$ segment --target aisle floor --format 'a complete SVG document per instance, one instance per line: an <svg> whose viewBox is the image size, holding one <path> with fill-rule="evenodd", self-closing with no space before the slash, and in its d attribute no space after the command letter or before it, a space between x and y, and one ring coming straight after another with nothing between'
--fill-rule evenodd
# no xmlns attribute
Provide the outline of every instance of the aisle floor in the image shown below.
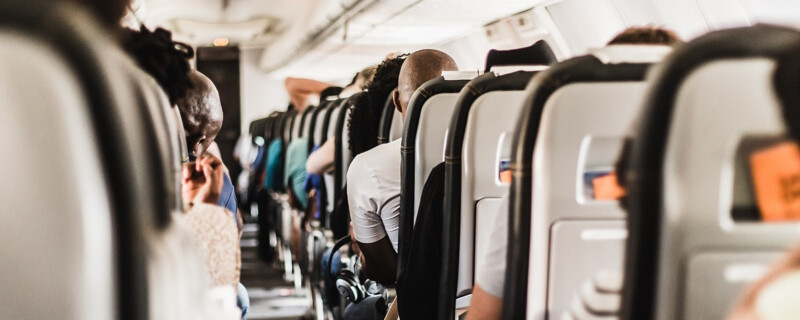
<svg viewBox="0 0 800 320"><path fill-rule="evenodd" d="M308 292L304 289L296 290L292 282L285 279L282 266L277 263L266 263L258 259L257 252L257 239L258 225L249 223L244 226L241 243L242 251L242 259L241 282L247 289L250 299L250 308L247 315L247 320L288 320L301 319L309 313L311 303Z"/></svg>

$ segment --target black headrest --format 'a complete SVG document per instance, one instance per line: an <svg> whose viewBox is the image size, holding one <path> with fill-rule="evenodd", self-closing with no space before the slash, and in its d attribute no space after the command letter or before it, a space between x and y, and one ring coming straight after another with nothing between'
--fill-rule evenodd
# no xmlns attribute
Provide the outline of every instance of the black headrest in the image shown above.
<svg viewBox="0 0 800 320"><path fill-rule="evenodd" d="M334 86L330 86L322 91L320 94L320 105L323 102L327 101L327 98L332 96L334 97L338 97L341 92L343 91L343 87Z"/></svg>
<svg viewBox="0 0 800 320"><path fill-rule="evenodd" d="M549 65L557 62L555 55L550 47L543 39L528 47L503 51L494 49L490 50L487 55L484 73L487 72L494 66L525 65Z"/></svg>

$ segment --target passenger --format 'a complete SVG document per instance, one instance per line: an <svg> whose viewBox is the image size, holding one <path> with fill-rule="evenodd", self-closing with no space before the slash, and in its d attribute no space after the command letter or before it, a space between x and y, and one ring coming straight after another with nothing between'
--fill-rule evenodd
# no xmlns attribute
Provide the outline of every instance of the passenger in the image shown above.
<svg viewBox="0 0 800 320"><path fill-rule="evenodd" d="M354 157L373 148L378 145L378 135L379 125L385 104L387 99L397 87L399 74L407 55L401 55L399 56L385 60L379 65L375 71L374 77L364 94L353 98L354 99L348 124L348 137L350 151Z"/></svg>
<svg viewBox="0 0 800 320"><path fill-rule="evenodd" d="M466 319L500 319L502 311L502 302L505 278L508 225L508 197L504 197L503 204L499 210L489 243L489 247L485 255L476 259L476 264L480 263L482 267L481 272L476 275L472 298ZM608 45L673 45L683 43L672 31L654 27L634 27L625 30L610 41Z"/></svg>
<svg viewBox="0 0 800 320"><path fill-rule="evenodd" d="M306 174L305 165L308 155L308 140L304 137L300 137L292 141L287 148L286 153L286 163L284 177L284 181L289 199L289 205L296 210L292 212L292 224L290 239L292 247L292 253L296 255L302 252L301 244L301 230L305 227L308 217L306 213L308 202L305 186Z"/></svg>
<svg viewBox="0 0 800 320"><path fill-rule="evenodd" d="M342 91L339 96L343 98L352 96L353 94L364 91L368 86L371 82L374 76L377 66L373 65L365 68L356 74L350 84L347 85Z"/></svg>
<svg viewBox="0 0 800 320"><path fill-rule="evenodd" d="M353 226L353 235L364 256L364 272L372 279L380 283L390 285L394 284L396 279L401 179L400 178L400 139L393 142L378 146L355 157L348 171L347 178L348 190L347 194ZM415 90L425 82L441 75L442 71L450 71L457 70L457 65L449 55L437 50L420 50L407 57L399 72L398 89L393 92L393 101L399 112L405 114L410 99Z"/></svg>
<svg viewBox="0 0 800 320"><path fill-rule="evenodd" d="M182 190L183 198L190 210L185 215L197 240L203 245L198 246L204 257L214 286L230 286L233 290L238 290L240 266L240 255L238 235L235 224L228 215L222 213L216 204L219 199L222 188L224 171L222 163L219 159L209 154L205 154L193 163L186 164L183 171Z"/></svg>
<svg viewBox="0 0 800 320"><path fill-rule="evenodd" d="M206 248L220 247L227 255L220 254L206 257L213 257L226 261L213 263L232 263L235 269L235 275L233 285L237 292L238 299L237 304L242 310L242 318L246 315L249 300L245 288L239 283L241 250L239 243L239 238L242 227L234 188L227 169L222 161L212 155L208 152L210 147L214 146L214 139L222 127L223 113L219 95L215 86L210 80L199 72L193 70L188 73L192 86L181 99L177 102L186 136L187 147L190 152L190 159L208 158L209 156L218 160L222 170L221 186L218 199L214 204L224 208L233 215L233 230L229 228L230 217L215 213L213 218L207 213L196 218L197 213L189 212L188 216L190 221L194 219L202 221L202 225L195 224L193 229L202 237L211 237L204 241ZM228 240L231 232L234 232L233 240ZM201 227L210 228L206 232ZM209 267L220 268L216 264ZM236 255L230 257L230 251ZM219 269L211 269L212 273Z"/></svg>
<svg viewBox="0 0 800 320"><path fill-rule="evenodd" d="M186 136L187 147L190 153L190 160L206 152L213 143L222 126L223 114L218 92L215 86L208 78L196 71L191 70L188 61L195 53L190 46L173 40L169 31L159 28L152 32L143 25L139 31L127 29L122 36L122 46L136 61L141 68L151 75L167 94L171 104L178 106ZM238 226L237 201L231 178L225 168L223 190L218 204L231 211Z"/></svg>
<svg viewBox="0 0 800 320"><path fill-rule="evenodd" d="M742 300L738 302L727 319L732 320L764 320L787 319L796 319L800 313L800 306L796 303L797 289L800 285L800 248L796 248L785 258L775 265L771 271L751 286Z"/></svg>
<svg viewBox="0 0 800 320"><path fill-rule="evenodd" d="M170 32L161 28L153 32L142 26L140 31L126 30L121 33L122 46L136 61L141 68L153 77L166 93L171 104L178 107L185 131L187 148L190 152L190 159L195 161L184 166L182 177L183 200L187 208L186 217L197 240L202 244L198 248L204 254L214 285L231 285L233 289L239 290L238 282L240 269L239 224L234 188L226 168L219 158L207 152L222 126L222 108L217 90L210 80L198 72L191 70L187 60L194 55L190 46L172 41ZM246 301L239 301L239 305L245 309ZM195 196L199 192L202 197ZM205 171L212 170L213 174ZM220 175L217 180L217 171Z"/></svg>
<svg viewBox="0 0 800 320"><path fill-rule="evenodd" d="M334 168L335 162L335 137L330 137L326 142L319 146L315 146L315 150L309 156L306 165L307 173L319 175L331 172ZM361 92L369 86L373 79L377 66L372 66L366 68L361 71L353 78L352 82L339 92L338 97L348 97L356 93ZM324 92L320 96L324 96Z"/></svg>
<svg viewBox="0 0 800 320"><path fill-rule="evenodd" d="M219 95L215 86L210 80L199 72L193 70L188 73L192 87L186 95L177 102L186 136L187 147L190 152L190 159L206 153L213 144L216 137L222 127L223 113ZM234 215L234 219L238 222L238 206L234 187L226 167L224 177L224 182L221 196L218 205L226 208Z"/></svg>
<svg viewBox="0 0 800 320"><path fill-rule="evenodd" d="M284 182L289 196L289 202L291 206L299 210L305 210L308 204L307 200L307 195L305 190L306 170L305 165L308 155L308 138L302 137L291 142L287 148L286 161L286 170L284 178Z"/></svg>

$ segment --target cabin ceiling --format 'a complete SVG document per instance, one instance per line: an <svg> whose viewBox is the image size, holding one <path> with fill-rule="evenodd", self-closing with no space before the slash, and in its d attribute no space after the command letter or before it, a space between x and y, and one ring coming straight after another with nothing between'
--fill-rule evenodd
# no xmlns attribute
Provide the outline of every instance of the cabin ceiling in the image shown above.
<svg viewBox="0 0 800 320"><path fill-rule="evenodd" d="M259 67L266 72L273 72L276 76L303 75L323 64L347 68L349 74L355 66L378 63L389 52L408 51L444 42L474 31L493 21L504 18L549 0L134 0L132 8L138 20L150 27L163 27L172 31L175 39L197 46L211 46L217 38L227 38L230 44L246 48L265 48ZM327 74L339 74L340 70L330 70Z"/></svg>
<svg viewBox="0 0 800 320"><path fill-rule="evenodd" d="M307 13L317 9L324 0L135 0L132 7L140 21L151 27L163 27L172 31L176 38L196 46L211 46L216 38L228 38L231 44L243 46L251 46L264 47L295 23L306 22L309 16Z"/></svg>

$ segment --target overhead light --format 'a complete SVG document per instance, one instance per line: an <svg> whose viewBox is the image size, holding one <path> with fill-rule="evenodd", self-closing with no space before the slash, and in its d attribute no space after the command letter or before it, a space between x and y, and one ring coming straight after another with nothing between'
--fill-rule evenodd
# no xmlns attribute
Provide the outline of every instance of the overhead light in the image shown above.
<svg viewBox="0 0 800 320"><path fill-rule="evenodd" d="M213 41L214 46L221 47L226 46L230 43L229 42L228 38L218 38Z"/></svg>

